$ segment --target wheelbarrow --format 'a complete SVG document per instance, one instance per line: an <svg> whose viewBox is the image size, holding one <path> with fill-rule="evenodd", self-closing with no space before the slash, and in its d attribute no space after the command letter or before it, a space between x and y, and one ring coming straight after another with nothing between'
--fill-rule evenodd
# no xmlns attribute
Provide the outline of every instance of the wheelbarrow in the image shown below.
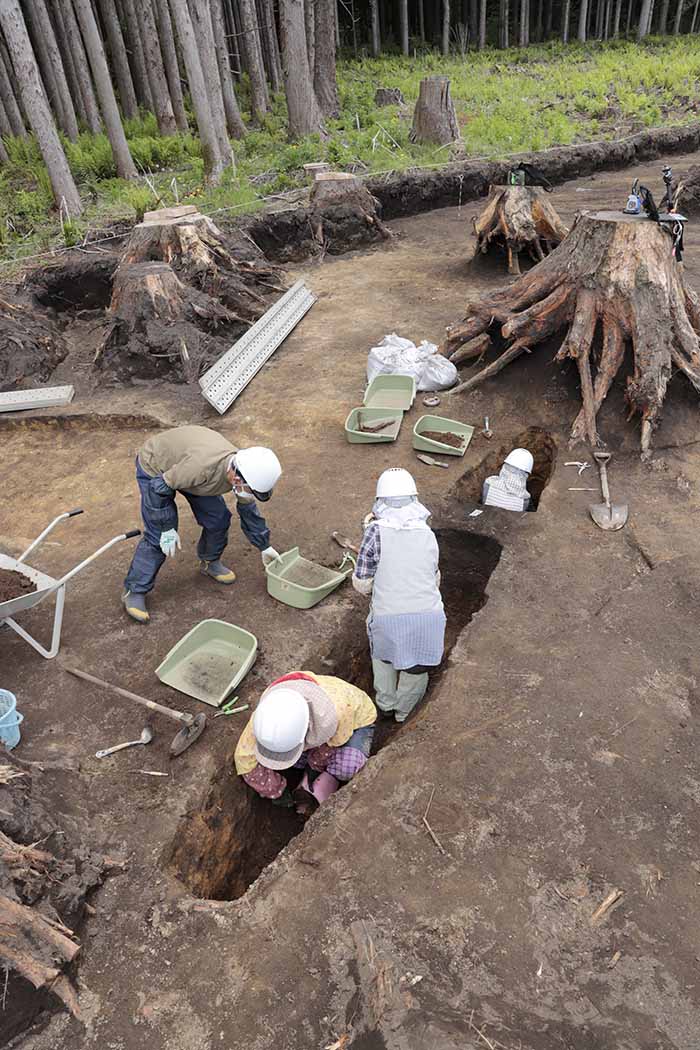
<svg viewBox="0 0 700 1050"><path fill-rule="evenodd" d="M65 589L68 582L103 553L120 541L139 536L142 530L136 529L116 536L58 580L26 564L26 559L61 521L83 513L82 508L59 514L17 559L0 552L0 570L15 572L25 577L35 585L35 590L0 603L0 627L6 624L46 659L54 658L59 650L65 599ZM49 649L44 648L39 641L13 620L14 615L32 608L54 593L56 598L51 644Z"/></svg>

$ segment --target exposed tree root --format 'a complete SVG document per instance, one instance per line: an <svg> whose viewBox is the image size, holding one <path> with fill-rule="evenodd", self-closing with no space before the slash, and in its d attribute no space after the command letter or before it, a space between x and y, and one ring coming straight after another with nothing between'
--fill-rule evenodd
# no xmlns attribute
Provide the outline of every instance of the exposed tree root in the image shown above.
<svg viewBox="0 0 700 1050"><path fill-rule="evenodd" d="M26 379L45 383L59 363L67 356L68 348L49 320L42 315L24 305L3 299L0 303L0 392L21 387Z"/></svg>
<svg viewBox="0 0 700 1050"><path fill-rule="evenodd" d="M641 449L648 456L653 429L658 424L668 383L675 368L681 370L700 393L700 309L693 293L684 285L682 269L671 255L672 240L658 225L643 217L630 217L613 211L582 214L560 247L510 287L502 288L471 306L463 323L451 327L440 351L457 362L483 354L489 332L498 331L508 344L499 356L452 392L468 391L502 370L511 361L562 330L566 333L556 359L576 361L581 383L582 407L574 422L571 433L572 443L585 438L594 446L600 444L596 416L624 360L627 345L633 349L634 371L627 379L626 397L631 413L641 414Z"/></svg>
<svg viewBox="0 0 700 1050"><path fill-rule="evenodd" d="M520 275L519 257L520 251L527 251L535 262L541 261L564 239L568 231L542 189L530 186L492 186L484 211L474 222L474 230L477 240L474 255L486 254L492 247L497 246L506 252L509 274Z"/></svg>

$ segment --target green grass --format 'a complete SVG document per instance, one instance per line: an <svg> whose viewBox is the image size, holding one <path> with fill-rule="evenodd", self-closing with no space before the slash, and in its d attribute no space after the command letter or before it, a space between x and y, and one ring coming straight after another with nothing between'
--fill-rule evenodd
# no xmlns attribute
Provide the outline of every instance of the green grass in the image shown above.
<svg viewBox="0 0 700 1050"><path fill-rule="evenodd" d="M395 55L338 64L341 118L327 123L328 138L313 136L296 144L287 142L285 99L277 97L263 127L251 130L242 142L233 143L237 170L228 172L219 187L204 188L200 142L194 133L160 138L153 114L124 123L132 154L141 176L136 185L117 178L107 136L82 133L76 143L63 143L85 203L85 214L79 221L61 222L53 203L50 184L34 139L7 141L9 163L0 170L0 243L4 257L14 259L79 239L116 221L139 219L147 209L187 200L209 213L251 211L262 206L262 198L305 184L302 165L322 158L339 167L375 173L449 161L450 150L410 144L408 136L421 77L434 73L448 74L463 138L460 154L491 157L596 139L614 139L644 128L696 119L700 93L700 36L665 39L650 39L642 46L625 42L602 45L539 45L526 50L490 51L446 58L428 51L411 60ZM373 95L377 85L401 88L408 106L376 109ZM249 96L246 80L239 87L239 98L246 120Z"/></svg>

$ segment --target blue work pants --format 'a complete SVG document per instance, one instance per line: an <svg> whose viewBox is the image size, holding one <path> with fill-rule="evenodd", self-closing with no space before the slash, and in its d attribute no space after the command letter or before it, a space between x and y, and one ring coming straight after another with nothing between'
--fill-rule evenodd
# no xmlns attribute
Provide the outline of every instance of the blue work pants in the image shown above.
<svg viewBox="0 0 700 1050"><path fill-rule="evenodd" d="M174 493L165 486L161 477L152 478L144 472L137 458L136 476L141 494L141 511L143 523L143 535L137 547L125 580L125 589L134 594L150 592L154 585L157 574L166 558L159 545L161 533L178 527L178 514ZM197 548L198 557L203 561L210 562L220 558L227 544L231 514L222 496L199 496L183 492L202 531Z"/></svg>

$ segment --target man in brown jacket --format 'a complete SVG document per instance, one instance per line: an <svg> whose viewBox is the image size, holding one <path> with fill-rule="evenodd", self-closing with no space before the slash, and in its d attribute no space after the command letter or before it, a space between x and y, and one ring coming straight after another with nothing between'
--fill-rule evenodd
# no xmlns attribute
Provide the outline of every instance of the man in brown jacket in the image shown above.
<svg viewBox="0 0 700 1050"><path fill-rule="evenodd" d="M221 556L227 544L231 515L223 498L224 493L235 492L242 532L261 552L263 565L270 563L279 556L270 545L270 532L256 505L256 500L268 501L281 472L279 460L272 450L262 447L238 449L217 432L201 426L183 426L156 434L143 445L136 458L136 476L141 494L141 507L144 529L125 580L125 591L122 600L129 617L143 624L150 619L146 604L146 594L152 590L158 572L167 556L173 557L181 545L177 531L178 513L175 498L178 491L184 496L202 530L197 549L201 572L221 584L232 584L236 578L235 573L221 562Z"/></svg>

